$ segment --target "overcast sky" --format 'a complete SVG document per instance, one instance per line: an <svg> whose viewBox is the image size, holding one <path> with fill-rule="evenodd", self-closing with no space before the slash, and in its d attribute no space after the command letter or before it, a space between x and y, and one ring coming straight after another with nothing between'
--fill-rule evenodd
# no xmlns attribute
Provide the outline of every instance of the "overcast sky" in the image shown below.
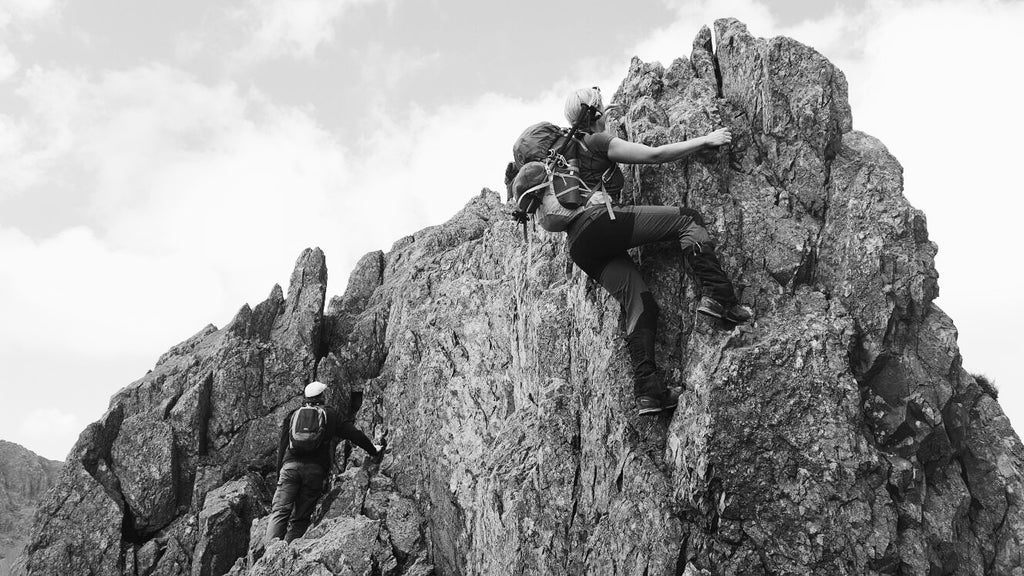
<svg viewBox="0 0 1024 576"><path fill-rule="evenodd" d="M143 375L168 348L210 323L223 326L244 303L256 304L287 280L297 255L307 246L321 246L328 256L331 294L341 294L355 260L425 226L442 223L483 187L500 189L511 143L525 125L544 119L559 122L562 101L569 88L599 84L612 95L634 55L666 63L688 54L698 28L722 16L738 17L758 36L789 35L819 50L847 73L855 128L880 138L904 165L907 198L927 214L931 236L939 245L940 304L956 321L966 368L995 378L1003 406L1019 430L1024 424L1024 391L1020 386L1022 339L1020 225L1024 114L1021 110L1024 2L875 0L828 1L484 2L477 0L132 0L0 0L0 437L62 460L83 427L103 414L112 393Z"/></svg>

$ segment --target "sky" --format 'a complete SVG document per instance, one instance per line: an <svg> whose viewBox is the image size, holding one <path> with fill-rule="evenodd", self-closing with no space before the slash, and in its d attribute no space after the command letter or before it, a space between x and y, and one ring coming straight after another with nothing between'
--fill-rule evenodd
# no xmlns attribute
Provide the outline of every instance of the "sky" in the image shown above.
<svg viewBox="0 0 1024 576"><path fill-rule="evenodd" d="M666 63L688 54L699 27L727 15L741 19L756 37L791 36L823 53L843 70L849 83L854 128L880 138L904 166L905 196L927 214L931 238L938 243L941 296L937 301L958 326L965 368L995 380L1004 409L1018 431L1024 427L1024 388L1020 387L1023 313L1014 296L1023 281L1017 227L1024 189L1015 173L1024 149L1020 62L1024 54L1024 2L988 0L794 0L590 1L493 3L476 0L178 0L0 0L0 436L52 459L63 459L83 428L102 414L112 394L146 373L165 350L211 323L222 327L244 303L256 304L287 279L302 248L320 245L328 257L330 296L343 293L349 271L360 256L450 217L484 186L500 191L511 144L523 127L543 119L559 123L563 97L573 87L599 85L610 96L624 76L632 56Z"/></svg>

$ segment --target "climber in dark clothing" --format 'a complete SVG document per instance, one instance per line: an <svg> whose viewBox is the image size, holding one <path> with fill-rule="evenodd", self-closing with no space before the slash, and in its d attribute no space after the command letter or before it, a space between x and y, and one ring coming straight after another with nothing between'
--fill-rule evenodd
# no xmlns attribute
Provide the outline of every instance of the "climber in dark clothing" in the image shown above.
<svg viewBox="0 0 1024 576"><path fill-rule="evenodd" d="M322 494L325 480L330 470L337 438L350 440L372 456L379 457L381 449L349 421L343 421L334 409L324 406L327 386L319 382L311 382L304 390L305 401L303 407L291 412L282 423L278 457L278 481L272 504L267 532L267 541L283 538L288 542L302 536L308 527L316 504Z"/></svg>
<svg viewBox="0 0 1024 576"><path fill-rule="evenodd" d="M570 123L584 125L583 150L578 159L581 179L594 188L603 180L603 191L596 192L574 218L566 231L571 259L589 276L599 282L621 305L625 314L626 340L634 371L636 401L639 414L651 414L676 407L681 389L668 390L657 368L654 353L659 308L627 250L648 243L673 240L679 242L685 258L700 286L702 295L697 312L733 323L749 321L750 311L739 305L733 286L720 264L701 215L692 209L667 206L623 206L606 209L601 193L617 197L625 182L617 163L658 164L678 160L696 151L729 143L731 136L727 129L720 129L700 138L653 147L632 143L606 133L600 91L596 87L576 90L567 100L564 114Z"/></svg>

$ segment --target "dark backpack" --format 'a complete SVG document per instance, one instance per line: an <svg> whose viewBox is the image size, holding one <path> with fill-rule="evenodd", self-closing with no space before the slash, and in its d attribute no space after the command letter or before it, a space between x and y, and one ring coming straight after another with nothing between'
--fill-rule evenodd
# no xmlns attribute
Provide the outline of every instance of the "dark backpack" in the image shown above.
<svg viewBox="0 0 1024 576"><path fill-rule="evenodd" d="M523 224L525 238L527 221L544 205L544 216L539 221L544 229L555 232L567 230L577 214L578 209L586 205L595 191L604 189L604 184L614 167L608 170L596 188L590 186L579 176L579 158L592 153L583 142L578 127L564 129L547 122L541 122L526 128L513 145L513 160L506 169L506 183L509 200L514 200L517 207L512 217ZM611 219L615 219L610 202L605 194L605 201Z"/></svg>
<svg viewBox="0 0 1024 576"><path fill-rule="evenodd" d="M513 157L516 168L520 169L529 162L551 160L555 151L567 158L576 158L578 141L569 139L570 130L559 127L549 122L540 122L525 129L516 140L513 146Z"/></svg>
<svg viewBox="0 0 1024 576"><path fill-rule="evenodd" d="M517 138L513 146L513 161L506 170L506 183L509 194L508 199L516 201L519 211L526 215L533 214L540 205L540 199L547 190L543 183L554 183L559 203L566 209L576 209L585 202L577 187L565 186L565 177L575 172L575 160L582 144L574 138L577 130L561 128L548 122L540 122L529 127ZM554 175L563 175L559 182L555 182Z"/></svg>
<svg viewBox="0 0 1024 576"><path fill-rule="evenodd" d="M578 176L577 157L581 148L586 148L576 137L579 133L578 128L564 129L547 122L540 122L529 127L518 137L513 146L513 160L506 169L505 180L508 192L508 199L515 201L516 207L512 215L515 220L523 224L524 237L526 237L526 223L544 203L549 214L553 207L562 214L556 217L547 215L541 223L543 228L553 231L566 230L564 224L572 220L567 215L586 204L587 197L582 190L590 191Z"/></svg>
<svg viewBox="0 0 1024 576"><path fill-rule="evenodd" d="M289 448L296 454L306 454L314 452L321 446L327 434L327 414L324 406L314 405L305 405L297 409L292 415L289 426Z"/></svg>

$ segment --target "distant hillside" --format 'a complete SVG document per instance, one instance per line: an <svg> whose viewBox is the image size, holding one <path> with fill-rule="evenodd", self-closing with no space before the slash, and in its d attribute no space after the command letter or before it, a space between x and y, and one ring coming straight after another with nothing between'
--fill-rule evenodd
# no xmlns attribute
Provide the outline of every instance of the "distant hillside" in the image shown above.
<svg viewBox="0 0 1024 576"><path fill-rule="evenodd" d="M0 439L0 576L7 576L10 571L10 566L26 542L32 515L40 498L56 481L63 464L44 458L17 444Z"/></svg>

